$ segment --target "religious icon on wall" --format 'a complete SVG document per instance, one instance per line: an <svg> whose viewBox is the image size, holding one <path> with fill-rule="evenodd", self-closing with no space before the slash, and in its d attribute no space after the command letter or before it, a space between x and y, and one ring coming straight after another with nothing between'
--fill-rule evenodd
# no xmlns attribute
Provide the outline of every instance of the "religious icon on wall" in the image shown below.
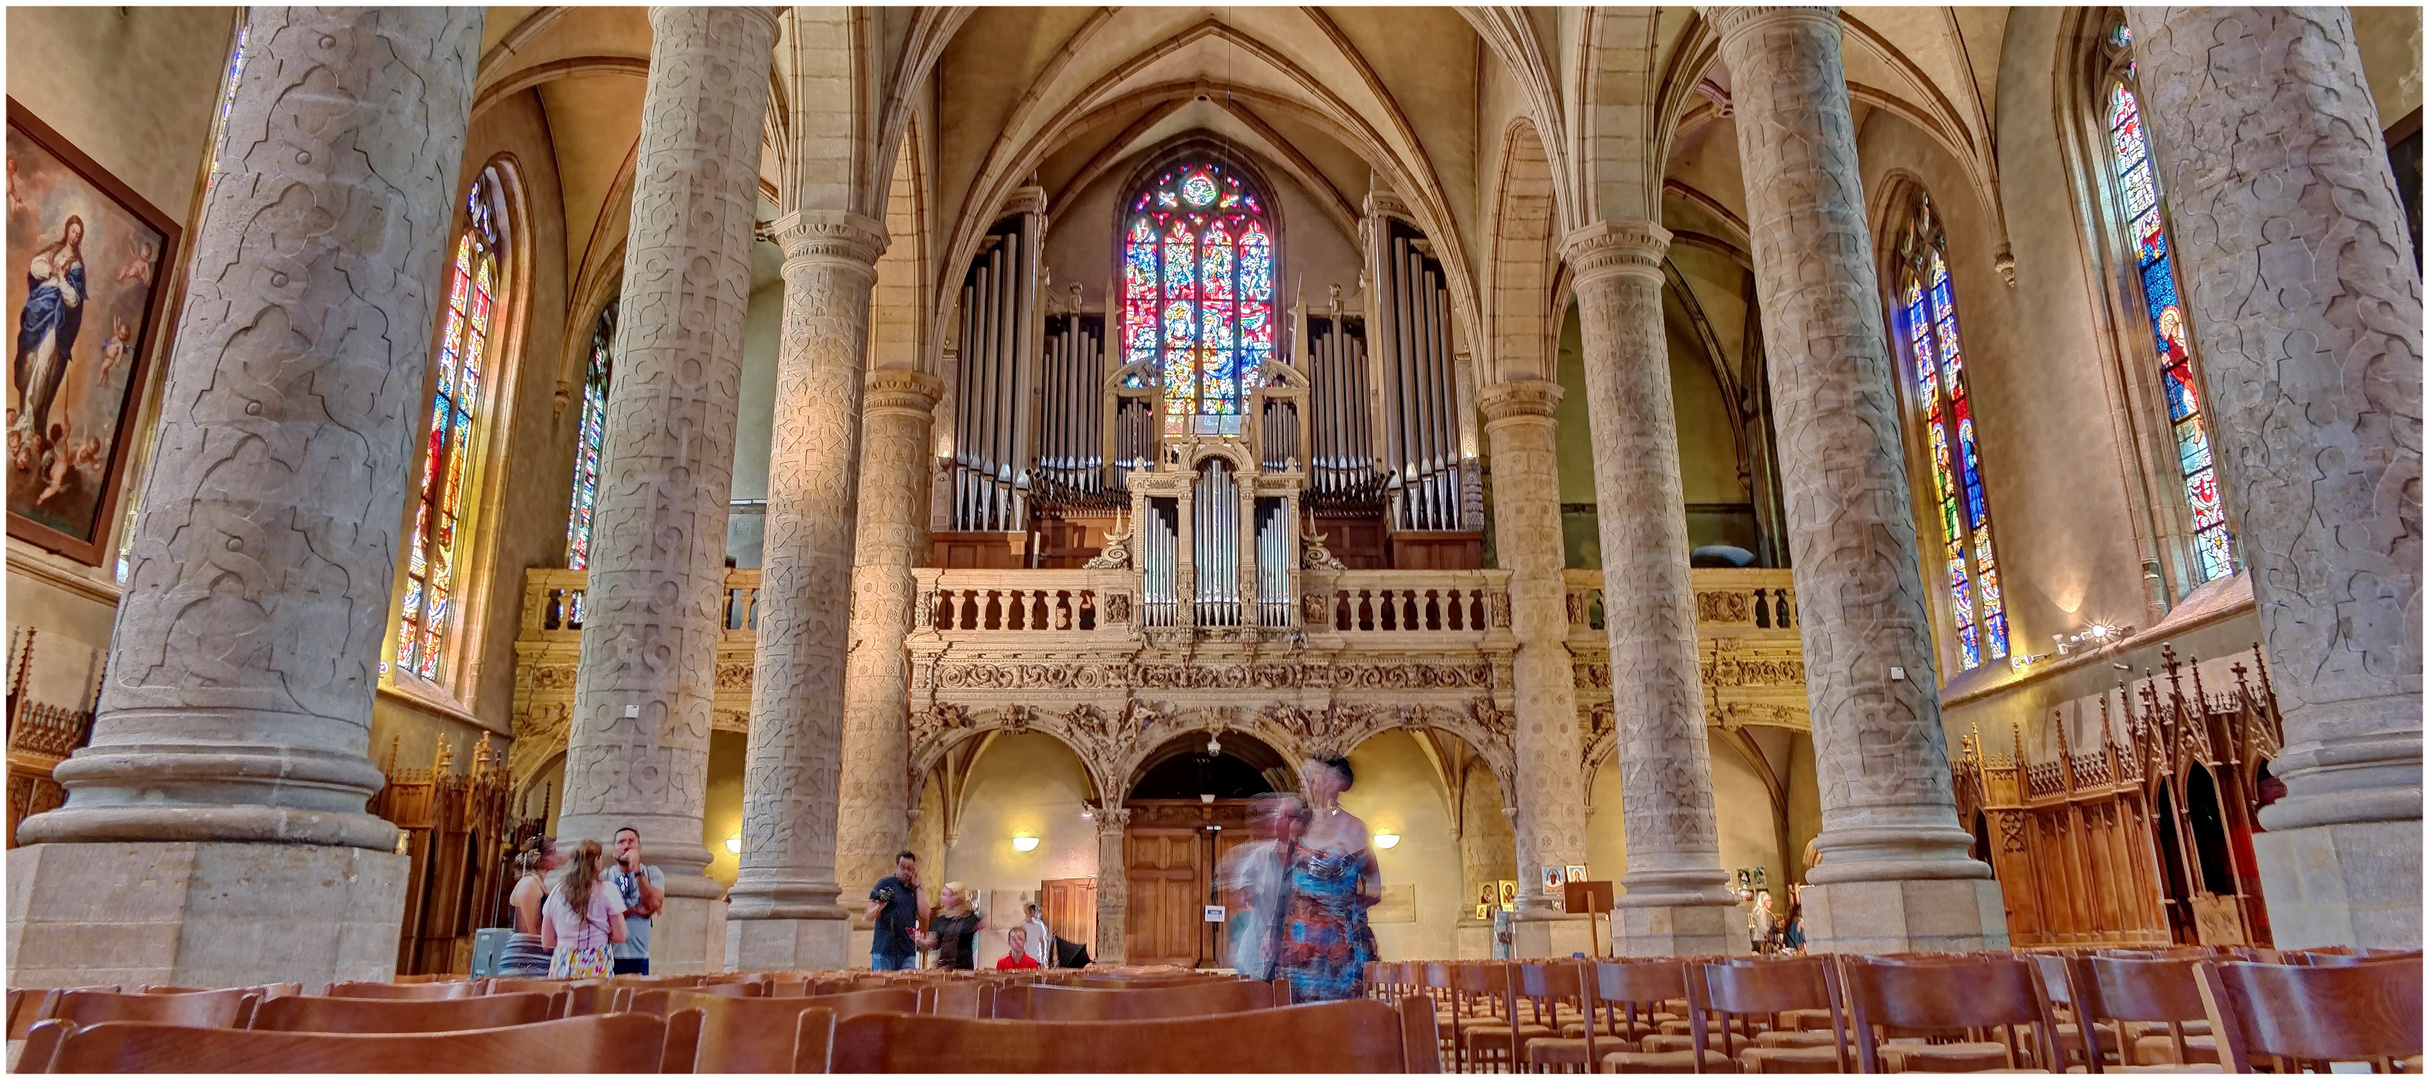
<svg viewBox="0 0 2429 1080"><path fill-rule="evenodd" d="M1500 901L1500 907L1505 910L1514 910L1518 891L1517 881L1504 879L1498 882Z"/></svg>
<svg viewBox="0 0 2429 1080"><path fill-rule="evenodd" d="M1580 864L1570 864L1565 867L1565 882L1582 882L1587 880L1587 868Z"/></svg>
<svg viewBox="0 0 2429 1080"><path fill-rule="evenodd" d="M1548 895L1558 895L1562 893L1565 880L1564 868L1559 866L1547 866L1541 868L1542 892Z"/></svg>
<svg viewBox="0 0 2429 1080"><path fill-rule="evenodd" d="M6 412L8 533L96 567L108 548L147 365L164 316L166 271L181 232L173 221L11 99L7 103L7 310L15 324Z"/></svg>

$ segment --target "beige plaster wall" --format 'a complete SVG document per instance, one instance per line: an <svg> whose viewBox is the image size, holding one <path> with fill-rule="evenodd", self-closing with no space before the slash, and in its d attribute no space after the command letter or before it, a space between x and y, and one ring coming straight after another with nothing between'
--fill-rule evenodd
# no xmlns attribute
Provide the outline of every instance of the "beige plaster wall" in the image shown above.
<svg viewBox="0 0 2429 1080"><path fill-rule="evenodd" d="M1810 738L1798 735L1788 741L1790 850L1782 857L1772 805L1765 783L1752 765L1715 735L1711 755L1720 862L1724 868L1765 867L1772 891L1781 899L1801 869L1802 844L1819 830L1819 809ZM1594 774L1587 831L1588 868L1591 879L1619 881L1626 873L1626 842L1619 774L1615 756L1606 756Z"/></svg>
<svg viewBox="0 0 2429 1080"><path fill-rule="evenodd" d="M749 298L744 335L744 354L736 432L731 500L766 500L774 416L778 337L781 327L784 287L780 278L773 283L757 283ZM765 525L764 513L751 514L735 513L728 521L728 553L739 567L760 567Z"/></svg>
<svg viewBox="0 0 2429 1080"><path fill-rule="evenodd" d="M744 794L743 779L747 742L743 732L712 731L704 802L702 842L713 855L705 874L731 889L738 872L739 854L729 850L727 841L740 835Z"/></svg>
<svg viewBox="0 0 2429 1080"><path fill-rule="evenodd" d="M2351 9L2363 60L2364 72L2384 126L2389 126L2422 106L2423 11L2417 5L2391 5L2383 6L2356 6Z"/></svg>
<svg viewBox="0 0 2429 1080"><path fill-rule="evenodd" d="M988 893L990 923L979 934L976 963L987 968L1007 953L1000 914L1018 902L1017 894L1036 894L1044 880L1092 876L1098 871L1098 845L1094 822L1079 817L1089 789L1085 769L1077 755L1051 735L1034 733L1000 736L981 753L964 782L958 833L939 865L922 866L931 889L953 880ZM1011 842L1016 835L1036 836L1041 842L1030 853L1017 851ZM846 895L862 897L873 882L841 882Z"/></svg>
<svg viewBox="0 0 2429 1080"><path fill-rule="evenodd" d="M1459 839L1454 832L1439 774L1413 736L1395 729L1368 739L1349 754L1357 785L1341 797L1343 809L1365 821L1371 833L1396 832L1402 838L1393 849L1375 849L1381 881L1387 887L1413 886L1416 922L1372 922L1380 960L1444 958L1454 955L1453 929L1463 902L1472 906L1473 894L1464 883Z"/></svg>

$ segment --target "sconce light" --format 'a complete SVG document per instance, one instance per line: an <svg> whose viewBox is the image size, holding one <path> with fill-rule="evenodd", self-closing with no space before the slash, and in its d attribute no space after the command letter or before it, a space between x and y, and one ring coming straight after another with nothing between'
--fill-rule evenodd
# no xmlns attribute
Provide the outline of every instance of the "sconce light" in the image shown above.
<svg viewBox="0 0 2429 1080"><path fill-rule="evenodd" d="M725 842L726 850L730 853L739 854L742 846L741 840L738 834L730 837Z"/></svg>
<svg viewBox="0 0 2429 1080"><path fill-rule="evenodd" d="M2080 632L2070 635L2052 635L2058 654L2063 656L2076 649L2100 649L2132 633L2133 627L2121 627L2103 623L2093 623Z"/></svg>
<svg viewBox="0 0 2429 1080"><path fill-rule="evenodd" d="M1400 839L1399 834L1387 832L1373 834L1373 841L1378 848L1387 849L1395 848Z"/></svg>
<svg viewBox="0 0 2429 1080"><path fill-rule="evenodd" d="M1202 804L1210 805L1216 801L1217 795L1210 793L1201 793L1199 797Z"/></svg>
<svg viewBox="0 0 2429 1080"><path fill-rule="evenodd" d="M1035 850L1039 844L1039 838L1028 835L1017 835L1011 839L1013 847L1018 851L1025 853Z"/></svg>

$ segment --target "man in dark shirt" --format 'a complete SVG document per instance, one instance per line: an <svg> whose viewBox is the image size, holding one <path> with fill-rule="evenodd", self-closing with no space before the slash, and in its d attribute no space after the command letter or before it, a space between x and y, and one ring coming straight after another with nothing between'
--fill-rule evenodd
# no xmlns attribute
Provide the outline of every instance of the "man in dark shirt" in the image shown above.
<svg viewBox="0 0 2429 1080"><path fill-rule="evenodd" d="M870 893L866 914L873 926L872 970L909 970L916 966L918 927L927 916L925 900L920 889L916 857L911 851L898 853L896 874L877 883Z"/></svg>

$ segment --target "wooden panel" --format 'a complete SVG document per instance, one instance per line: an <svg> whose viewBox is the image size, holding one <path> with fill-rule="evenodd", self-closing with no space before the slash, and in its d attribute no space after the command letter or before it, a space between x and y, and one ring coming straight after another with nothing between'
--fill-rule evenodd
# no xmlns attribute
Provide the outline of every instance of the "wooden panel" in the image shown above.
<svg viewBox="0 0 2429 1080"><path fill-rule="evenodd" d="M1051 931L1065 940L1093 946L1095 936L1097 883L1094 878L1049 879L1041 883L1040 911Z"/></svg>
<svg viewBox="0 0 2429 1080"><path fill-rule="evenodd" d="M1448 570L1480 568L1482 532L1478 531L1406 531L1393 533L1390 537L1392 568L1403 570Z"/></svg>
<svg viewBox="0 0 2429 1080"><path fill-rule="evenodd" d="M1190 827L1133 825L1126 833L1125 844L1130 896L1126 934L1127 963L1138 965L1170 964L1192 966L1201 961L1201 905L1207 880L1201 831Z"/></svg>
<svg viewBox="0 0 2429 1080"><path fill-rule="evenodd" d="M1086 562L1102 553L1106 535L1117 527L1117 517L1113 512L1098 513L1035 511L1037 536L1037 569L1081 569Z"/></svg>
<svg viewBox="0 0 2429 1080"><path fill-rule="evenodd" d="M993 569L1020 569L1026 566L1027 533L1021 532L938 531L932 534L932 565L947 568Z"/></svg>

